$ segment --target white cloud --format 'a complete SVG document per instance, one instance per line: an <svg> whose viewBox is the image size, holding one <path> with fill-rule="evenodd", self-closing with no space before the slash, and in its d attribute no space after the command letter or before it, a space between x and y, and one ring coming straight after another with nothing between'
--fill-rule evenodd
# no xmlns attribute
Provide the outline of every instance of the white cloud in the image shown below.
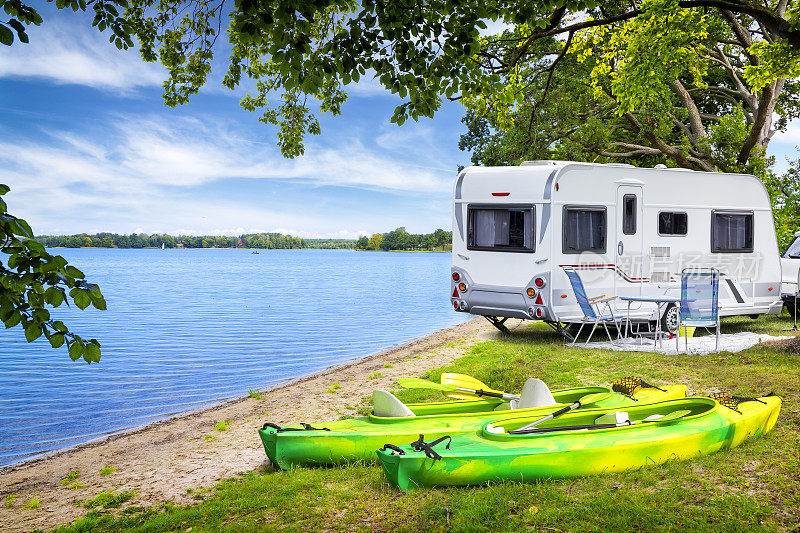
<svg viewBox="0 0 800 533"><path fill-rule="evenodd" d="M5 48L0 56L0 77L35 78L44 78L60 84L77 84L126 94L139 87L150 86L159 86L166 77L163 69L155 64L143 62L135 50L120 51L108 41L110 31L100 32L88 26L83 19L79 22L62 17L55 20L47 20L42 26L29 29L30 44L15 43L12 47Z"/></svg>
<svg viewBox="0 0 800 533"><path fill-rule="evenodd" d="M36 141L9 138L0 142L0 166L5 169L4 181L13 187L10 199L25 210L17 214L27 218L40 233L69 233L98 229L106 231L133 231L208 234L240 234L244 232L280 231L306 237L354 238L372 232L358 228L383 224L373 214L368 225L357 212L334 213L336 205L323 214L294 212L275 199L265 198L263 207L222 197L211 201L194 195L197 187L231 179L295 181L313 186L333 186L382 191L403 195L425 193L448 196L455 170L442 168L436 152L430 149L432 134L427 128L410 129L394 136L398 152L390 152L380 146L391 141L392 135L385 132L375 144L366 144L352 135L330 136L307 144L306 155L293 160L285 160L274 145L249 140L219 122L208 118L174 118L117 116L105 128L92 132L52 132ZM425 158L423 149L410 158L408 152L415 144L431 150Z"/></svg>

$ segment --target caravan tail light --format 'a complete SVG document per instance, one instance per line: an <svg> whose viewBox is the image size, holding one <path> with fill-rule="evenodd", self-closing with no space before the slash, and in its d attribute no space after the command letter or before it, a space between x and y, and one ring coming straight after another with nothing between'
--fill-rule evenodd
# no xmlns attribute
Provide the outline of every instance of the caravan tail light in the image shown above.
<svg viewBox="0 0 800 533"><path fill-rule="evenodd" d="M526 292L528 296L528 297L533 298L535 295L536 294L535 289L529 287Z"/></svg>
<svg viewBox="0 0 800 533"><path fill-rule="evenodd" d="M467 290L467 285L463 282L458 285L458 287L459 291L464 292Z"/></svg>
<svg viewBox="0 0 800 533"><path fill-rule="evenodd" d="M543 310L542 308L538 308L535 310L535 314L536 318L542 318L544 314Z"/></svg>
<svg viewBox="0 0 800 533"><path fill-rule="evenodd" d="M534 284L537 286L535 287L541 288L545 286L546 282L544 278L542 277L537 277L536 279L535 277Z"/></svg>
<svg viewBox="0 0 800 533"><path fill-rule="evenodd" d="M460 274L457 272L453 272L452 275L452 279L457 282L460 280Z"/></svg>
<svg viewBox="0 0 800 533"><path fill-rule="evenodd" d="M457 310L459 309L459 303L457 300L453 302L454 309Z"/></svg>

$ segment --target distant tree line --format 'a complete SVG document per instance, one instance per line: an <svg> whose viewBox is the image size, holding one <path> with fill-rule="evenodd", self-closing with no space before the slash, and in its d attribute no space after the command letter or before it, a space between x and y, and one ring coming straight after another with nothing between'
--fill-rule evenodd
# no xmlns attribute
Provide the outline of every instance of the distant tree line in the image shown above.
<svg viewBox="0 0 800 533"><path fill-rule="evenodd" d="M403 226L394 230L384 234L376 233L370 237L362 236L354 243L356 248L362 250L381 250L385 251L400 250L424 250L428 251L437 250L447 250L451 248L452 238L452 232L438 229L432 233L426 234L409 234Z"/></svg>
<svg viewBox="0 0 800 533"><path fill-rule="evenodd" d="M103 248L162 248L200 248L233 248L278 249L323 248L330 249L353 249L357 243L353 240L341 239L307 239L276 233L245 234L238 236L197 236L157 234L149 235L143 233L126 235L111 233L99 233L56 236L37 236L36 240L46 247L55 247L78 248L84 247Z"/></svg>

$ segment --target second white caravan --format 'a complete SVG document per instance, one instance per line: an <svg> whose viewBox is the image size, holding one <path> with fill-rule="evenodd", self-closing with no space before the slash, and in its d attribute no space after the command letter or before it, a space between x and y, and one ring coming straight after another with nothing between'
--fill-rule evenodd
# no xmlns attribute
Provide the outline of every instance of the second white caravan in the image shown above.
<svg viewBox="0 0 800 533"><path fill-rule="evenodd" d="M765 186L754 176L659 168L639 168L628 165L537 161L514 167L468 167L460 173L454 186L451 303L456 310L485 316L501 328L505 318L544 320L563 332L563 325L580 321L583 317L564 269L575 269L580 275L589 296L680 296L681 272L686 269L715 267L721 275L719 300L720 316L774 314L781 312L781 268L770 202ZM671 329L675 328L676 309L668 307L657 317L654 305L635 302L629 308L632 320L660 320ZM618 298L610 303L623 316L629 311L626 302Z"/></svg>

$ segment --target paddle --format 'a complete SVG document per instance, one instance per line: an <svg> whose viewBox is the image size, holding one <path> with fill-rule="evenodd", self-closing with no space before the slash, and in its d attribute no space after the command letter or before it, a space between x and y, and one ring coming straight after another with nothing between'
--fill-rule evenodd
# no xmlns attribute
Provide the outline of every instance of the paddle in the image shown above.
<svg viewBox="0 0 800 533"><path fill-rule="evenodd" d="M472 376L458 373L443 373L439 381L443 384L470 390L482 390L492 392L504 392L492 388ZM473 394L456 391L445 394L449 397L456 399L475 399Z"/></svg>
<svg viewBox="0 0 800 533"><path fill-rule="evenodd" d="M526 431L521 431L523 428L511 431L510 434L535 434L559 431L580 430L590 430L603 429L635 425L652 422L665 422L675 420L684 417L692 412L689 410L679 410L658 418L648 419L633 422L629 420L621 423L597 424L592 424L569 426L542 428L532 428Z"/></svg>
<svg viewBox="0 0 800 533"><path fill-rule="evenodd" d="M527 433L529 429L533 428L541 423L548 421L563 414L580 407L586 405L602 400L608 397L610 393L595 393L591 394L585 395L575 402L522 427L512 431L509 433L516 434Z"/></svg>
<svg viewBox="0 0 800 533"><path fill-rule="evenodd" d="M474 399L474 396L486 396L508 400L519 400L519 396L491 390L477 389L472 389L449 385L441 384L418 378L398 378L397 383L405 388L424 388L449 392L457 391L470 394L470 399Z"/></svg>

